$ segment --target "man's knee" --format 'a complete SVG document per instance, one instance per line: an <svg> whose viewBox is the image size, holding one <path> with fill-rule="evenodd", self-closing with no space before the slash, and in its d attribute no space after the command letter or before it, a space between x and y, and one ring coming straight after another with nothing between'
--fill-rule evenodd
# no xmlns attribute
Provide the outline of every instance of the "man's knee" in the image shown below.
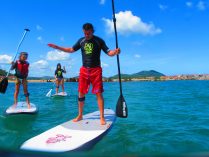
<svg viewBox="0 0 209 157"><path fill-rule="evenodd" d="M96 96L100 98L104 96L103 95L100 91L100 93L96 93Z"/></svg>

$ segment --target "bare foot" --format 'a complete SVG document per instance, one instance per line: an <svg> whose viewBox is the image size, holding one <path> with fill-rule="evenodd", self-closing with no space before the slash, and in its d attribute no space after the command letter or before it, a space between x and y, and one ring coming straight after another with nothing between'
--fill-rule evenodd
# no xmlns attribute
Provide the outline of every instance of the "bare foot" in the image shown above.
<svg viewBox="0 0 209 157"><path fill-rule="evenodd" d="M100 121L101 125L105 125L106 123L105 119L104 118L100 118Z"/></svg>
<svg viewBox="0 0 209 157"><path fill-rule="evenodd" d="M74 119L73 118L73 122L77 122L83 119L82 116L79 116Z"/></svg>
<svg viewBox="0 0 209 157"><path fill-rule="evenodd" d="M28 109L32 108L31 107L30 103L28 101L27 104Z"/></svg>
<svg viewBox="0 0 209 157"><path fill-rule="evenodd" d="M17 104L18 103L14 103L12 107L14 110L16 108Z"/></svg>

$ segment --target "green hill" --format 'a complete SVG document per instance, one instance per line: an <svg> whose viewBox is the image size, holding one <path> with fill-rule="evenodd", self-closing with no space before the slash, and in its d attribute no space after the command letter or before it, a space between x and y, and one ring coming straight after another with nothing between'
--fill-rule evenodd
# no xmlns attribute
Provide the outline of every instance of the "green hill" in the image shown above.
<svg viewBox="0 0 209 157"><path fill-rule="evenodd" d="M154 70L151 70L147 71L143 71L133 74L132 73L132 77L158 77L165 76L165 75L161 73Z"/></svg>
<svg viewBox="0 0 209 157"><path fill-rule="evenodd" d="M6 76L7 75L7 71L0 69L0 76ZM14 75L11 73L9 73L9 76Z"/></svg>
<svg viewBox="0 0 209 157"><path fill-rule="evenodd" d="M121 78L124 79L142 78L153 77L158 78L162 76L166 76L165 75L161 73L154 70L150 70L148 71L142 71L137 73L131 74L121 74ZM55 78L51 76L44 76L42 77L28 77L29 80L50 80ZM109 77L103 77L104 79L109 80L114 79L118 79L118 75L115 75L108 78ZM4 76L8 73L4 70L0 69L0 76ZM76 76L75 79L77 78ZM11 73L10 75L12 75Z"/></svg>
<svg viewBox="0 0 209 157"><path fill-rule="evenodd" d="M142 71L137 73L131 74L121 74L121 78L125 79L138 78L154 77L158 77L165 76L165 75L161 73L154 70L151 70L147 71ZM118 75L115 75L109 78L113 79L117 79L118 77Z"/></svg>
<svg viewBox="0 0 209 157"><path fill-rule="evenodd" d="M7 73L5 70L0 69L0 76L5 76Z"/></svg>

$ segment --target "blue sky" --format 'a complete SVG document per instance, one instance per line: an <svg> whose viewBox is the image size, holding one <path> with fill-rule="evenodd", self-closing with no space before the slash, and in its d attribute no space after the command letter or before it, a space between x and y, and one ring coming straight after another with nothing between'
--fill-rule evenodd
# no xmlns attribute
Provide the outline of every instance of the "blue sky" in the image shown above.
<svg viewBox="0 0 209 157"><path fill-rule="evenodd" d="M209 56L209 0L115 0L115 9L117 21L118 37L119 46L122 50L120 57L121 73L132 74L144 70L155 70L167 75L190 74L209 74L209 64L208 60ZM66 67L67 73L64 77L70 77L77 76L82 63L80 50L72 54L68 54L48 48L47 43L54 43L61 46L70 47L83 35L82 30L82 25L87 22L91 22L95 28L95 35L102 37L111 50L115 48L115 40L112 19L112 11L111 0L92 0L88 1L82 0L1 0L0 11L0 68L7 70L16 52L17 46L23 34L24 28L29 28L30 30L20 48L20 51L26 51L30 54L28 60L30 63L30 76L53 76L56 64L60 63ZM104 76L111 76L117 74L117 62L116 57L110 57L102 52L101 59Z"/></svg>

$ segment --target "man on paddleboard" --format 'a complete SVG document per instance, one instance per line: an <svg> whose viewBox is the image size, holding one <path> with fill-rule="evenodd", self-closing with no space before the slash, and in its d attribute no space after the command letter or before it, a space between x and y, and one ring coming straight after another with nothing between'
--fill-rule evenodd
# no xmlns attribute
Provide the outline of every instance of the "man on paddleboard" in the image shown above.
<svg viewBox="0 0 209 157"><path fill-rule="evenodd" d="M81 49L82 55L82 60L83 64L81 68L80 67L79 81L78 92L79 90L78 103L79 107L78 112L79 110L78 116L72 121L76 122L82 120L83 113L83 109L85 98L85 96L88 92L90 85L91 82L92 86L92 93L96 95L99 108L100 112L100 117L101 125L105 125L106 123L104 116L104 101L102 93L103 93L102 71L100 58L101 50L102 50L109 56L114 56L120 53L120 48L114 49L115 50L110 50L107 46L104 40L99 37L94 35L94 28L92 24L90 23L85 23L83 26L83 30L84 36L77 41L73 47L65 48L67 47L61 47L54 44L49 44L47 45L51 47L68 53L72 53L80 49Z"/></svg>

